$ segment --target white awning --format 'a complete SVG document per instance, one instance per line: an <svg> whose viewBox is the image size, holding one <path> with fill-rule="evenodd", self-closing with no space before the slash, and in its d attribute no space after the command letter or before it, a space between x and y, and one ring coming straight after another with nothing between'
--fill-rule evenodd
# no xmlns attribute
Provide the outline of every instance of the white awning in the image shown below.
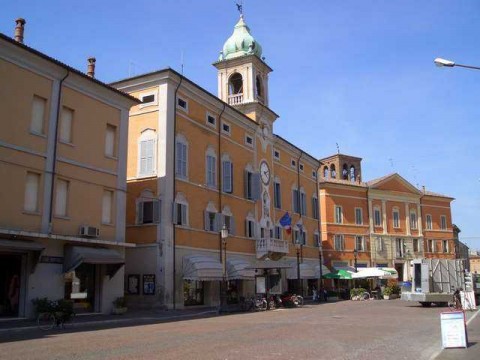
<svg viewBox="0 0 480 360"><path fill-rule="evenodd" d="M330 273L331 272L328 267L327 267L324 265L322 265L322 276ZM320 267L321 266L317 265L315 267L315 277L318 278L320 277L320 270L319 272Z"/></svg>
<svg viewBox="0 0 480 360"><path fill-rule="evenodd" d="M314 279L319 277L315 275L315 270L313 267L306 263L301 263L299 267L300 267L300 279ZM298 279L297 272L297 265L296 261L291 263L291 268L287 269L287 279Z"/></svg>
<svg viewBox="0 0 480 360"><path fill-rule="evenodd" d="M252 265L248 261L240 258L227 258L227 277L228 279L254 280L255 276L255 270L247 267L249 267Z"/></svg>
<svg viewBox="0 0 480 360"><path fill-rule="evenodd" d="M218 259L211 257L203 255L189 255L183 257L183 278L187 280L206 281L217 281L223 279L222 265Z"/></svg>
<svg viewBox="0 0 480 360"><path fill-rule="evenodd" d="M398 274L397 270L393 268L383 267L380 269L388 273L386 276L382 277L382 279L398 279Z"/></svg>
<svg viewBox="0 0 480 360"><path fill-rule="evenodd" d="M100 264L111 265L107 272L111 278L116 272L125 262L124 257L118 252L112 249L88 247L72 246L65 246L64 270L65 274L74 270L83 263L92 264Z"/></svg>
<svg viewBox="0 0 480 360"><path fill-rule="evenodd" d="M375 268L369 267L367 268L362 268L358 270L358 272L352 274L352 278L381 278L389 275L389 273L379 268Z"/></svg>

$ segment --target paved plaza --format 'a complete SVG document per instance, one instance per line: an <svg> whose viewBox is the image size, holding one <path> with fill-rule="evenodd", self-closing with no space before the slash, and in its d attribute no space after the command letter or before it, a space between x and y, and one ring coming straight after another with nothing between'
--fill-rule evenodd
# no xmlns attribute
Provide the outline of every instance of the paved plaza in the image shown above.
<svg viewBox="0 0 480 360"><path fill-rule="evenodd" d="M469 350L451 349L441 352L440 324L439 315L445 308L423 308L414 303L409 303L398 300L388 301L383 300L359 302L349 301L321 304L309 304L299 309L282 309L265 312L235 314L218 316L206 313L196 317L153 317L134 320L96 322L73 327L69 330L44 332L34 328L21 330L0 332L0 359L211 359L413 359L431 359L437 356L441 359L475 359L472 354L480 352L478 325L480 317L474 319L469 335L470 346ZM475 317L476 313L468 312L468 319Z"/></svg>

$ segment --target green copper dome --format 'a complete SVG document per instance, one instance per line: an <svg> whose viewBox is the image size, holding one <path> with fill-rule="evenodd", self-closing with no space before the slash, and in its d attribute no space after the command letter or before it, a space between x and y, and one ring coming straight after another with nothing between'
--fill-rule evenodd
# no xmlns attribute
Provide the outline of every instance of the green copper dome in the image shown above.
<svg viewBox="0 0 480 360"><path fill-rule="evenodd" d="M220 55L219 61L235 58L240 56L249 55L253 54L261 58L262 53L262 49L260 45L252 36L249 28L244 21L242 14L239 20L235 26L233 34L228 38L223 47L223 50Z"/></svg>

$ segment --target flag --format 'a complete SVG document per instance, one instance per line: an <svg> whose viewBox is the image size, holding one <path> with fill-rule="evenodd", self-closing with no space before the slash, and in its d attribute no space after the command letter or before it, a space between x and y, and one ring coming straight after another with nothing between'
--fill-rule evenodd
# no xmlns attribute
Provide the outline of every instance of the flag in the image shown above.
<svg viewBox="0 0 480 360"><path fill-rule="evenodd" d="M286 212L279 221L280 225L284 228L286 229L287 234L290 234L291 232L291 218L288 212Z"/></svg>

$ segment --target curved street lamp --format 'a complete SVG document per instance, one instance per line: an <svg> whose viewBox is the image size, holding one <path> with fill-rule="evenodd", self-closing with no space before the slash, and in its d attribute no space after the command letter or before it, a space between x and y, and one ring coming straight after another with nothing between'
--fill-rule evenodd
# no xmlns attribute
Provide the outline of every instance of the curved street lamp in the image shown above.
<svg viewBox="0 0 480 360"><path fill-rule="evenodd" d="M437 67L461 67L471 69L480 70L480 67L472 66L468 65L458 64L453 61L441 58L436 58L435 57L434 62Z"/></svg>

